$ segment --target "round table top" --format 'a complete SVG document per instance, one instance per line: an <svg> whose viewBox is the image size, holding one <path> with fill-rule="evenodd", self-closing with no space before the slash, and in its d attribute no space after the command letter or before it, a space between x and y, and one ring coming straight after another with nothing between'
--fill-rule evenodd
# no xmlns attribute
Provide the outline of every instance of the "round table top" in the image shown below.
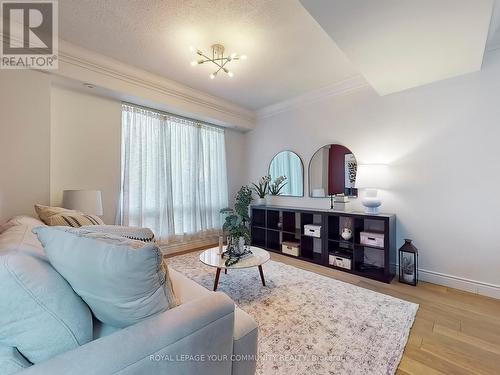
<svg viewBox="0 0 500 375"><path fill-rule="evenodd" d="M257 247L251 246L248 247L252 253L252 254L232 265L227 267L225 265L225 259L221 257L221 254L219 254L219 246L205 250L201 253L199 258L201 262L209 266L224 269L240 269L260 266L270 260L270 254L265 250ZM226 247L225 245L222 251L225 251Z"/></svg>

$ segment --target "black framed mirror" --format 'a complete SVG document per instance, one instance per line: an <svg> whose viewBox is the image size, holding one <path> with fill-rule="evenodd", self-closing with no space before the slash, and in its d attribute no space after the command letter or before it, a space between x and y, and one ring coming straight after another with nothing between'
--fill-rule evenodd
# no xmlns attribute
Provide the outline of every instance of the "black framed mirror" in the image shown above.
<svg viewBox="0 0 500 375"><path fill-rule="evenodd" d="M355 156L347 147L337 144L329 144L318 149L311 159L309 165L309 196L315 198L322 198L337 194L344 194L351 197L357 197L358 194L355 185L357 166L357 162Z"/></svg>
<svg viewBox="0 0 500 375"><path fill-rule="evenodd" d="M280 192L280 196L299 197L303 197L304 193L304 180L303 176L304 170L302 160L294 151L285 150L276 154L271 161L268 169L268 173L271 178L271 182L280 176L286 176L286 183Z"/></svg>

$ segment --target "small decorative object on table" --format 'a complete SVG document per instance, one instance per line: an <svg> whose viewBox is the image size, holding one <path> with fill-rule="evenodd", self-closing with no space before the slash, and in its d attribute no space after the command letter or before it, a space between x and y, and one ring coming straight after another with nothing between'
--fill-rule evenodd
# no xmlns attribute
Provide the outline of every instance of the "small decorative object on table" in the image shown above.
<svg viewBox="0 0 500 375"><path fill-rule="evenodd" d="M412 243L412 239L405 239L405 243L403 245L399 250L399 282L411 285L416 286L418 281L418 250Z"/></svg>
<svg viewBox="0 0 500 375"><path fill-rule="evenodd" d="M228 240L226 250L222 255L225 259L225 265L230 266L236 263L241 259L251 254L250 250L247 249L247 246L250 242L250 233L248 225L250 219L249 214L249 208L252 198L252 190L247 186L243 186L238 192L235 199L235 209L227 208L220 211L226 215L224 224L223 225L223 230L227 235Z"/></svg>
<svg viewBox="0 0 500 375"><path fill-rule="evenodd" d="M331 209L333 209L337 211L351 211L351 204L347 196L343 194L338 194L333 196L333 206L331 203Z"/></svg>
<svg viewBox="0 0 500 375"><path fill-rule="evenodd" d="M341 237L346 241L349 241L352 237L352 230L349 228L343 228L341 233Z"/></svg>
<svg viewBox="0 0 500 375"><path fill-rule="evenodd" d="M353 236L353 219L350 217L343 216L339 217L339 236L345 241L351 241Z"/></svg>
<svg viewBox="0 0 500 375"><path fill-rule="evenodd" d="M223 236L219 236L219 249L218 254L222 254L223 252L223 242L224 244Z"/></svg>
<svg viewBox="0 0 500 375"><path fill-rule="evenodd" d="M258 198L256 201L257 206L258 205L266 205L266 196L269 192L269 186L271 179L270 175L269 175L261 177L261 178L257 184L253 183L252 182L253 187L252 190L257 194Z"/></svg>

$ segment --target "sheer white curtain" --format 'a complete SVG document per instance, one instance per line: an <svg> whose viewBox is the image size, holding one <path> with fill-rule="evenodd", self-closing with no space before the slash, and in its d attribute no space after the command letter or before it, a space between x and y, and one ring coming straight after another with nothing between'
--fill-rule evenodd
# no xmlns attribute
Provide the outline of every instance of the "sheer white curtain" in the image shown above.
<svg viewBox="0 0 500 375"><path fill-rule="evenodd" d="M220 209L228 206L225 145L224 130L187 119L134 106L122 104L122 164L120 201L116 221L122 225L150 227L164 243L214 234L222 226Z"/></svg>

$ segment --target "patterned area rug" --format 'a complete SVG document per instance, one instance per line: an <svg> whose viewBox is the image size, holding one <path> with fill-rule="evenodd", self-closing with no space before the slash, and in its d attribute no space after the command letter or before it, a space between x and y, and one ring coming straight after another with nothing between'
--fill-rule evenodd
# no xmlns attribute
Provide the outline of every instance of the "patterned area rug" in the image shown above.
<svg viewBox="0 0 500 375"><path fill-rule="evenodd" d="M269 375L274 374L299 375L312 374L316 375L329 374L394 374L401 358L407 339L417 311L418 305L274 261L270 261L263 265L266 287L262 286L257 268L228 271L227 275L221 272L218 290L229 295L239 306L256 320L259 326L259 358L257 366L257 374ZM210 290L213 288L215 269L200 263L198 252L169 259L169 265Z"/></svg>

